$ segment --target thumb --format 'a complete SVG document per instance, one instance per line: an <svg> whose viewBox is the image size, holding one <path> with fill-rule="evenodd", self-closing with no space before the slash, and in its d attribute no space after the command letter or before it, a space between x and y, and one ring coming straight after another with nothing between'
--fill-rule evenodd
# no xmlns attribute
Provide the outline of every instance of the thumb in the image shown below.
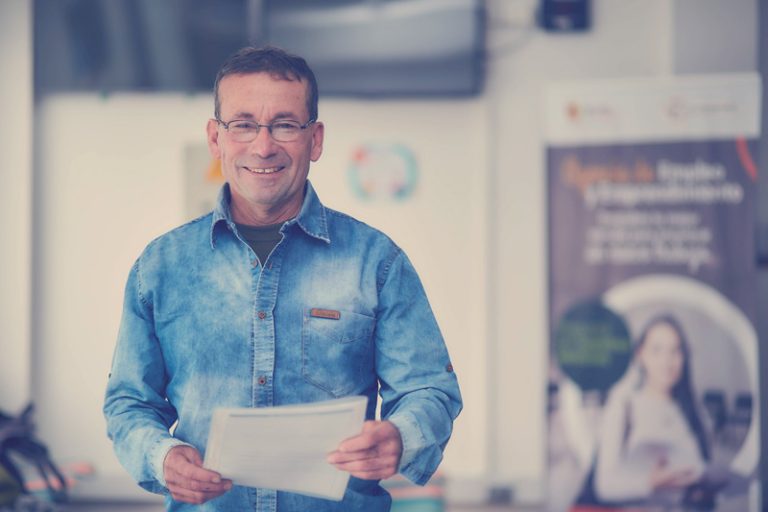
<svg viewBox="0 0 768 512"><path fill-rule="evenodd" d="M198 451L193 449L191 453L189 458L190 462L199 467L202 467L203 462L201 457Z"/></svg>

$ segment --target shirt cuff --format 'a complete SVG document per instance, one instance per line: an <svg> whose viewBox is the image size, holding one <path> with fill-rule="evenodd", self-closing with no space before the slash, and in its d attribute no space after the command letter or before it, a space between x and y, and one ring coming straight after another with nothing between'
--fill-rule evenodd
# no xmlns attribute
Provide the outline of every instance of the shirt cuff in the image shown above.
<svg viewBox="0 0 768 512"><path fill-rule="evenodd" d="M410 467L420 449L424 446L425 442L422 432L414 418L409 413L397 413L386 419L394 424L399 430L403 447L398 470L402 474L412 480L420 480L422 472Z"/></svg>
<svg viewBox="0 0 768 512"><path fill-rule="evenodd" d="M173 447L183 445L192 446L174 437L170 437L168 438L163 438L150 450L149 459L150 468L154 475L155 479L159 482L161 486L165 488L167 487L164 475L164 460L168 453Z"/></svg>

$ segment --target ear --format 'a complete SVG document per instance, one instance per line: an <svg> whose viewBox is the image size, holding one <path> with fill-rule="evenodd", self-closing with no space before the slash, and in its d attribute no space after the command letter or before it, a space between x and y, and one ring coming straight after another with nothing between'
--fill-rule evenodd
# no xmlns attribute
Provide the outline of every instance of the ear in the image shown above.
<svg viewBox="0 0 768 512"><path fill-rule="evenodd" d="M320 157L322 153L323 148L324 132L324 124L321 122L317 122L312 125L313 132L312 135L312 145L311 149L310 156L311 161L316 162Z"/></svg>
<svg viewBox="0 0 768 512"><path fill-rule="evenodd" d="M206 127L207 135L207 140L209 151L212 157L216 159L221 159L221 151L218 140L219 136L218 127L218 122L214 119L209 119Z"/></svg>

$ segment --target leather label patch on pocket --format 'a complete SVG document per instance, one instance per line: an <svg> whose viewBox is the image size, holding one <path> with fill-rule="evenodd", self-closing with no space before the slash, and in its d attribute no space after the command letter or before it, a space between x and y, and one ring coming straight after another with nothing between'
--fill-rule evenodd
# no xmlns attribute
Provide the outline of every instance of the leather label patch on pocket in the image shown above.
<svg viewBox="0 0 768 512"><path fill-rule="evenodd" d="M340 312L336 310L323 309L317 308L312 308L310 311L310 316L312 317L329 319L336 320L340 320Z"/></svg>

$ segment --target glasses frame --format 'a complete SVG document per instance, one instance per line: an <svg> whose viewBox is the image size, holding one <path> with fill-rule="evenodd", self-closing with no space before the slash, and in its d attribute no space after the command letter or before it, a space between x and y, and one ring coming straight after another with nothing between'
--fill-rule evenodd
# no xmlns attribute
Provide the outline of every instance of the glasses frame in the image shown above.
<svg viewBox="0 0 768 512"><path fill-rule="evenodd" d="M267 128L269 134L272 139L277 142L293 142L299 138L283 141L276 138L273 133L273 126L276 124L288 122L293 123L297 123L300 130L305 130L318 120L316 119L311 119L304 124L298 124L298 121L290 120L291 119L285 120L274 121L268 124L261 124L252 120L246 119L235 119L225 122L216 116L215 120L219 125L223 126L226 131L232 136L229 126L233 123L238 122L247 122L256 126L253 139L247 140L238 141L238 142L247 143L251 142L257 138L261 128Z"/></svg>

